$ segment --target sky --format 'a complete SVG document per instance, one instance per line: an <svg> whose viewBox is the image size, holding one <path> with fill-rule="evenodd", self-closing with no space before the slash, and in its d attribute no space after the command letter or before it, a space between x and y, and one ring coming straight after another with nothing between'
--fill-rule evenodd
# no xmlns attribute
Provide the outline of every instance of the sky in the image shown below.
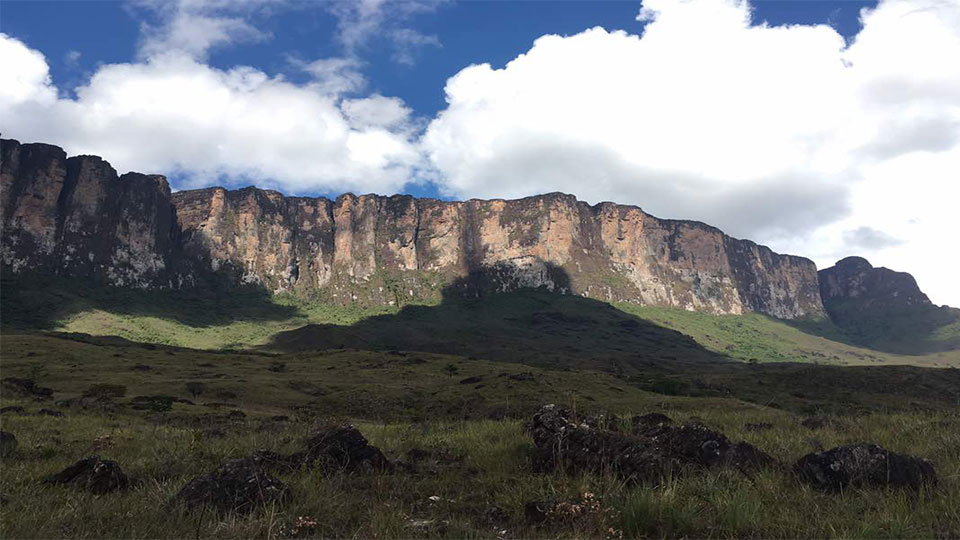
<svg viewBox="0 0 960 540"><path fill-rule="evenodd" d="M297 195L334 196L345 191L449 198L513 198L562 190L592 204L606 200L635 205L658 217L702 221L783 252L810 257L821 269L850 254L868 258L875 265L912 273L934 303L960 306L960 217L960 0L801 1L689 0L596 1L242 0L0 1L0 132L6 138L60 145L70 154L100 154L119 170L166 174L175 189L255 185Z"/></svg>

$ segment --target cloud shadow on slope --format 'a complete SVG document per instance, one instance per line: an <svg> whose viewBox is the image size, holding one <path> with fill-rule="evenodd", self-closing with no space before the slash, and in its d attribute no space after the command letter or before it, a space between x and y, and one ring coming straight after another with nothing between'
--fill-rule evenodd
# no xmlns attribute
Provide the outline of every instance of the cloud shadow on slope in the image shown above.
<svg viewBox="0 0 960 540"><path fill-rule="evenodd" d="M442 291L442 303L433 306L407 305L394 314L368 317L352 325L312 324L275 335L265 348L285 351L348 348L371 350L413 350L448 354L551 368L599 368L616 372L632 371L666 362L677 364L729 361L727 357L706 349L689 336L624 312L604 302L572 294L561 294L545 289L522 288L508 292L498 292L500 282L495 269L481 267L454 281ZM548 272L557 289L569 289L569 276L559 267L548 265Z"/></svg>
<svg viewBox="0 0 960 540"><path fill-rule="evenodd" d="M250 285L239 288L228 288L222 283L210 281L208 286L177 290L148 290L107 286L85 278L71 278L41 275L22 275L13 277L8 274L0 281L0 318L4 329L25 329L54 330L64 321L82 312L101 310L112 314L135 317L144 316L174 321L195 328L218 326L240 321L260 322L289 320L301 315L298 308L275 303L270 292L263 288Z"/></svg>

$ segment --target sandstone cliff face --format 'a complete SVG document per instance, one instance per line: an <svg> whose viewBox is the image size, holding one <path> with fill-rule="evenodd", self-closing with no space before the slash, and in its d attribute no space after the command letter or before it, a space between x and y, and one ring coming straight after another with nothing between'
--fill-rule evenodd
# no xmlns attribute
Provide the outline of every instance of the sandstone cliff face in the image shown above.
<svg viewBox="0 0 960 540"><path fill-rule="evenodd" d="M129 173L120 177L108 163L95 156L78 156L67 159L63 151L57 147L41 144L22 144L4 139L0 143L0 203L2 207L3 242L0 246L0 255L4 268L14 272L37 271L63 275L93 277L118 286L149 287L180 287L190 280L189 272L177 271L182 264L178 253L179 232L169 186L163 177Z"/></svg>
<svg viewBox="0 0 960 540"><path fill-rule="evenodd" d="M88 155L68 159L57 147L4 141L0 177L3 214L3 265L13 273L33 269L100 279L115 285L146 287L200 286L210 279L320 296L335 302L402 303L416 299L438 299L441 294L475 295L490 290L538 287L610 301L626 301L719 313L760 312L783 318L823 315L815 265L807 259L779 254L751 242L732 238L702 223L658 219L635 207L604 203L592 206L560 193L513 200L449 202L405 196L343 195L336 199L291 197L254 187L232 191L216 188L171 193L164 178L131 173L118 177L108 163Z"/></svg>

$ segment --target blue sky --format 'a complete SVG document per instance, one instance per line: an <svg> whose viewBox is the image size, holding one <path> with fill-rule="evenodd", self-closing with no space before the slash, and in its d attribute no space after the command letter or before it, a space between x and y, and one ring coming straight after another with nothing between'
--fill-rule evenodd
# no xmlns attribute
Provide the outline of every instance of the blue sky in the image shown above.
<svg viewBox="0 0 960 540"><path fill-rule="evenodd" d="M705 221L731 234L814 259L821 268L854 253L881 265L913 272L936 302L960 303L952 269L960 267L960 251L943 249L959 226L952 202L960 199L960 29L960 3L954 0L804 1L693 0L473 2L418 0L305 1L301 0L226 0L0 1L0 131L6 137L57 144L71 154L101 154L119 170L166 174L174 188L257 185L291 194L333 196L346 191L456 198L513 198L554 191L569 192L592 204L606 200L637 205L656 216Z"/></svg>
<svg viewBox="0 0 960 540"><path fill-rule="evenodd" d="M489 63L498 68L530 48L536 38L546 34L571 35L595 26L638 33L645 24L635 20L639 1L541 1L476 1L439 3L435 10L414 17L408 24L423 34L437 36L440 46L426 45L415 49L413 65L397 63L393 57L394 48L386 39L374 37L359 53L367 64L363 71L370 81L370 89L384 95L397 96L419 114L430 117L445 106L443 88L445 80L470 64ZM48 56L52 79L65 93L82 84L98 64L134 61L142 22L157 19L150 11L120 1L48 0L1 0L0 5L0 30L24 41ZM273 37L266 41L215 50L208 63L224 70L239 64L253 66L271 74L282 74L297 81L305 76L289 64L288 56L307 59L342 55L342 46L336 41L337 18L328 11L311 7L314 2L300 2L296 8L265 13L260 23ZM859 10L876 5L876 1L769 0L753 2L754 21L772 24L829 24L849 39L859 30ZM71 52L81 53L76 60L71 59Z"/></svg>

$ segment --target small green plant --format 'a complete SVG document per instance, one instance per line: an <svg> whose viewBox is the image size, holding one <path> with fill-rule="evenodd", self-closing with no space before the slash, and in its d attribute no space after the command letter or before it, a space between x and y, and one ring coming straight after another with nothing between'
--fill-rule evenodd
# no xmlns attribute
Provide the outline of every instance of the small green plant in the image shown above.
<svg viewBox="0 0 960 540"><path fill-rule="evenodd" d="M35 383L41 382L46 376L48 372L46 365L39 363L33 363L28 370L28 374L27 378L31 380Z"/></svg>
<svg viewBox="0 0 960 540"><path fill-rule="evenodd" d="M186 383L186 389L191 396L195 398L199 396L205 392L207 387L204 383L196 381L193 381Z"/></svg>
<svg viewBox="0 0 960 540"><path fill-rule="evenodd" d="M451 377L459 371L459 368L455 365L451 363L448 363L443 367L443 371L449 376L447 377Z"/></svg>

